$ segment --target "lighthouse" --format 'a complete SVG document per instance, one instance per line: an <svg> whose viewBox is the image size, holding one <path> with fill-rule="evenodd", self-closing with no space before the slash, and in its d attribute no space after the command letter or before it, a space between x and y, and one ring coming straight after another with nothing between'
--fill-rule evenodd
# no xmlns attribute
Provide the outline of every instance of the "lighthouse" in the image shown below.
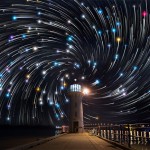
<svg viewBox="0 0 150 150"><path fill-rule="evenodd" d="M69 129L71 133L82 133L84 130L83 115L83 109L82 98L83 96L82 89L81 85L77 84L74 84L70 86L69 94L70 100L70 122Z"/></svg>

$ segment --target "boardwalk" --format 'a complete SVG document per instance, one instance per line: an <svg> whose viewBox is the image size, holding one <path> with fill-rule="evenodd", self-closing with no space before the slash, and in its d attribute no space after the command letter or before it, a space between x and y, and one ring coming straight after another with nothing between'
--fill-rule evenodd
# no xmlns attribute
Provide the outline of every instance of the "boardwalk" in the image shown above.
<svg viewBox="0 0 150 150"><path fill-rule="evenodd" d="M121 149L102 140L97 137L88 135L88 133L83 133L85 134L69 134L62 136L44 144L34 147L31 150L63 150L121 150Z"/></svg>

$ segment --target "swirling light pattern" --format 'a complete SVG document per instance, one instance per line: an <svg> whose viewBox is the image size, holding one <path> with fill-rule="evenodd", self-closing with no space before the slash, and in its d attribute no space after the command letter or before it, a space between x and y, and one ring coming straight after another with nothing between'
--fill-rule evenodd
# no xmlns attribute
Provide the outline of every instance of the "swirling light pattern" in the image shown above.
<svg viewBox="0 0 150 150"><path fill-rule="evenodd" d="M0 2L0 14L1 18L0 23L0 120L1 124L7 123L16 124L62 124L68 120L67 113L67 108L69 104L69 100L67 95L68 87L73 83L78 83L90 89L90 95L83 98L84 110L84 119L85 123L97 122L97 117L99 122L127 122L150 121L149 115L150 111L150 31L150 5L147 0L130 1L126 0L70 0L39 0L15 1L11 2Z"/></svg>

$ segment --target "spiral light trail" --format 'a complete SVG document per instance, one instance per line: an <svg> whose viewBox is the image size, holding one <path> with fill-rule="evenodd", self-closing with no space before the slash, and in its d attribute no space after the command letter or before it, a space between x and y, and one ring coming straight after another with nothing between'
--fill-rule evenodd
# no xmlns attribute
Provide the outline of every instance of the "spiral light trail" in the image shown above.
<svg viewBox="0 0 150 150"><path fill-rule="evenodd" d="M84 107L84 119L85 123L93 122L99 118L99 121L110 122L145 122L150 121L149 112L150 114L150 19L150 3L146 0L131 1L127 0L40 0L29 0L20 2L16 0L12 2L0 2L0 95L0 123L23 124L62 124L68 120L67 114L67 110L69 103L67 92L69 87L72 83L78 83L90 89L90 95L84 97L83 101Z"/></svg>

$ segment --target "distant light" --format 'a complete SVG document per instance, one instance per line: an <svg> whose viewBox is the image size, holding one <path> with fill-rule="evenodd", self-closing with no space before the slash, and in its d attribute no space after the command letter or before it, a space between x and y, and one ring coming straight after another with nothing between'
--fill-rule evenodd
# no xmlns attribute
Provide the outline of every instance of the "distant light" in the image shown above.
<svg viewBox="0 0 150 150"><path fill-rule="evenodd" d="M68 104L69 100L68 99L65 100Z"/></svg>
<svg viewBox="0 0 150 150"><path fill-rule="evenodd" d="M46 75L46 71L42 71L42 74L45 75Z"/></svg>
<svg viewBox="0 0 150 150"><path fill-rule="evenodd" d="M91 27L94 29L97 27L94 25Z"/></svg>
<svg viewBox="0 0 150 150"><path fill-rule="evenodd" d="M86 78L83 76L80 78L83 80Z"/></svg>
<svg viewBox="0 0 150 150"><path fill-rule="evenodd" d="M122 73L120 73L121 78L124 74Z"/></svg>
<svg viewBox="0 0 150 150"><path fill-rule="evenodd" d="M0 72L0 78L4 77L3 76Z"/></svg>
<svg viewBox="0 0 150 150"><path fill-rule="evenodd" d="M29 79L30 77L29 73L28 75L27 73L26 78Z"/></svg>
<svg viewBox="0 0 150 150"><path fill-rule="evenodd" d="M134 65L133 70L137 70L138 68L139 67L135 66Z"/></svg>
<svg viewBox="0 0 150 150"><path fill-rule="evenodd" d="M40 101L39 104L42 105L43 105L43 101Z"/></svg>
<svg viewBox="0 0 150 150"><path fill-rule="evenodd" d="M84 13L81 17L84 19L85 17Z"/></svg>
<svg viewBox="0 0 150 150"><path fill-rule="evenodd" d="M72 49L74 47L71 45L69 45L69 48Z"/></svg>
<svg viewBox="0 0 150 150"><path fill-rule="evenodd" d="M97 79L95 82L95 84L100 84L100 80Z"/></svg>
<svg viewBox="0 0 150 150"><path fill-rule="evenodd" d="M73 36L68 36L67 40L71 42L72 40L73 42Z"/></svg>
<svg viewBox="0 0 150 150"><path fill-rule="evenodd" d="M99 117L94 118L97 120L99 120Z"/></svg>
<svg viewBox="0 0 150 150"><path fill-rule="evenodd" d="M118 43L121 42L121 38L119 37L117 37L116 40Z"/></svg>
<svg viewBox="0 0 150 150"><path fill-rule="evenodd" d="M61 78L60 81L64 81L64 78Z"/></svg>
<svg viewBox="0 0 150 150"><path fill-rule="evenodd" d="M69 25L71 22L71 20L66 21L68 22Z"/></svg>
<svg viewBox="0 0 150 150"><path fill-rule="evenodd" d="M38 15L41 15L41 12L38 12Z"/></svg>
<svg viewBox="0 0 150 150"><path fill-rule="evenodd" d="M37 68L40 64L38 63L36 63Z"/></svg>
<svg viewBox="0 0 150 150"><path fill-rule="evenodd" d="M31 27L29 25L28 30L31 30Z"/></svg>
<svg viewBox="0 0 150 150"><path fill-rule="evenodd" d="M44 89L43 94L46 94L46 91Z"/></svg>
<svg viewBox="0 0 150 150"><path fill-rule="evenodd" d="M115 60L118 60L119 59L119 55L117 53L115 56Z"/></svg>
<svg viewBox="0 0 150 150"><path fill-rule="evenodd" d="M12 107L11 106L9 103L7 106L8 110Z"/></svg>
<svg viewBox="0 0 150 150"><path fill-rule="evenodd" d="M123 88L122 91L123 92L126 90Z"/></svg>
<svg viewBox="0 0 150 150"><path fill-rule="evenodd" d="M10 121L10 117L7 117L7 121Z"/></svg>
<svg viewBox="0 0 150 150"><path fill-rule="evenodd" d="M64 88L65 87L68 85L64 82L63 86L64 84Z"/></svg>
<svg viewBox="0 0 150 150"><path fill-rule="evenodd" d="M14 15L12 18L13 21L16 21L17 19L16 15L15 17Z"/></svg>
<svg viewBox="0 0 150 150"><path fill-rule="evenodd" d="M116 22L116 25L119 26L122 24L120 22Z"/></svg>
<svg viewBox="0 0 150 150"><path fill-rule="evenodd" d="M61 86L60 89L63 90L64 90L64 86Z"/></svg>
<svg viewBox="0 0 150 150"><path fill-rule="evenodd" d="M58 114L54 115L57 117L55 118L59 118L59 115Z"/></svg>
<svg viewBox="0 0 150 150"><path fill-rule="evenodd" d="M112 28L112 32L115 33L116 33L116 29L114 28Z"/></svg>
<svg viewBox="0 0 150 150"><path fill-rule="evenodd" d="M110 48L111 46L111 44L106 45Z"/></svg>
<svg viewBox="0 0 150 150"><path fill-rule="evenodd" d="M83 90L83 94L86 95L88 95L90 92L88 88L84 88Z"/></svg>
<svg viewBox="0 0 150 150"><path fill-rule="evenodd" d="M52 105L54 104L51 100L49 104Z"/></svg>
<svg viewBox="0 0 150 150"><path fill-rule="evenodd" d="M10 93L6 93L6 97L9 98L10 97Z"/></svg>
<svg viewBox="0 0 150 150"><path fill-rule="evenodd" d="M98 34L100 34L101 36L102 32L101 29L100 31L99 29Z"/></svg>
<svg viewBox="0 0 150 150"><path fill-rule="evenodd" d="M88 60L89 65L91 62L91 60Z"/></svg>
<svg viewBox="0 0 150 150"><path fill-rule="evenodd" d="M42 91L41 90L40 87L37 87L36 90L38 92Z"/></svg>
<svg viewBox="0 0 150 150"><path fill-rule="evenodd" d="M26 38L26 34L22 34L22 38L25 39Z"/></svg>
<svg viewBox="0 0 150 150"><path fill-rule="evenodd" d="M25 51L28 52L30 50L26 48Z"/></svg>
<svg viewBox="0 0 150 150"><path fill-rule="evenodd" d="M57 103L54 105L58 108L60 108L60 105Z"/></svg>
<svg viewBox="0 0 150 150"><path fill-rule="evenodd" d="M64 76L67 78L70 76L67 74Z"/></svg>
<svg viewBox="0 0 150 150"><path fill-rule="evenodd" d="M145 11L143 11L142 14L143 17L146 17L148 13Z"/></svg>
<svg viewBox="0 0 150 150"><path fill-rule="evenodd" d="M42 21L40 20L38 20L39 25Z"/></svg>
<svg viewBox="0 0 150 150"><path fill-rule="evenodd" d="M74 63L75 67L80 68L80 65L76 63L75 64Z"/></svg>
<svg viewBox="0 0 150 150"><path fill-rule="evenodd" d="M126 93L123 93L123 96L126 96Z"/></svg>
<svg viewBox="0 0 150 150"><path fill-rule="evenodd" d="M98 63L94 62L94 66L98 65L96 64Z"/></svg>
<svg viewBox="0 0 150 150"><path fill-rule="evenodd" d="M10 37L11 41L14 37L12 34Z"/></svg>
<svg viewBox="0 0 150 150"><path fill-rule="evenodd" d="M39 50L38 49L38 47L34 46L33 49L35 51Z"/></svg>
<svg viewBox="0 0 150 150"><path fill-rule="evenodd" d="M69 53L71 51L67 49L66 52Z"/></svg>
<svg viewBox="0 0 150 150"><path fill-rule="evenodd" d="M100 8L98 11L99 14L102 14L103 12L102 8L101 10Z"/></svg>

